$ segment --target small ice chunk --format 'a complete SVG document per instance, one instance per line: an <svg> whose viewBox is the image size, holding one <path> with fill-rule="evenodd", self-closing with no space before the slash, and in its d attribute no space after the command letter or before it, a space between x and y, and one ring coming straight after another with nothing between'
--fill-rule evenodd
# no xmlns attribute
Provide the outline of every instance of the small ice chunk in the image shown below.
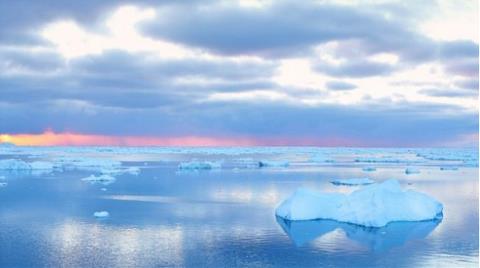
<svg viewBox="0 0 480 268"><path fill-rule="evenodd" d="M200 161L190 161L188 162L184 162L179 164L178 167L179 170L204 170L219 169L221 168L221 164L220 162Z"/></svg>
<svg viewBox="0 0 480 268"><path fill-rule="evenodd" d="M321 193L302 188L297 190L294 194L282 202L276 210L276 215L288 220L304 220L327 219L373 227L381 227L386 225L390 222L401 221L421 221L425 220L438 219L442 217L443 205L431 197L425 194L411 190L403 190L397 180L388 180L382 183L369 185L355 191L350 194L332 193Z"/></svg>
<svg viewBox="0 0 480 268"><path fill-rule="evenodd" d="M407 167L405 170L405 174L416 174L420 173L420 170L418 168L414 167Z"/></svg>
<svg viewBox="0 0 480 268"><path fill-rule="evenodd" d="M98 212L94 212L93 215L94 217L98 218L102 218L109 217L109 212L105 211L96 211Z"/></svg>
<svg viewBox="0 0 480 268"><path fill-rule="evenodd" d="M88 182L92 184L100 184L107 185L115 182L115 177L105 174L103 174L98 176L92 175L89 176L81 179L83 181Z"/></svg>
<svg viewBox="0 0 480 268"><path fill-rule="evenodd" d="M267 161L263 160L258 162L258 167L287 167L289 166L289 162L287 161Z"/></svg>
<svg viewBox="0 0 480 268"><path fill-rule="evenodd" d="M368 172L376 171L376 168L374 167L365 167L361 170Z"/></svg>
<svg viewBox="0 0 480 268"><path fill-rule="evenodd" d="M458 170L458 167L440 167L440 170L450 170L455 171L453 170Z"/></svg>
<svg viewBox="0 0 480 268"><path fill-rule="evenodd" d="M361 185L366 185L375 183L376 182L368 178L352 178L350 179L337 179L330 181L332 184L337 185L344 185L348 186Z"/></svg>
<svg viewBox="0 0 480 268"><path fill-rule="evenodd" d="M1 187L5 187L9 184L6 182L0 182L0 189Z"/></svg>
<svg viewBox="0 0 480 268"><path fill-rule="evenodd" d="M99 190L103 191L107 191L107 188L102 188Z"/></svg>
<svg viewBox="0 0 480 268"><path fill-rule="evenodd" d="M334 160L323 155L312 155L314 156L310 157L310 162L321 163L333 163L334 161Z"/></svg>
<svg viewBox="0 0 480 268"><path fill-rule="evenodd" d="M113 175L120 175L127 174L136 175L140 174L140 168L138 167L119 167L115 168L104 168L100 170L100 173L104 174Z"/></svg>

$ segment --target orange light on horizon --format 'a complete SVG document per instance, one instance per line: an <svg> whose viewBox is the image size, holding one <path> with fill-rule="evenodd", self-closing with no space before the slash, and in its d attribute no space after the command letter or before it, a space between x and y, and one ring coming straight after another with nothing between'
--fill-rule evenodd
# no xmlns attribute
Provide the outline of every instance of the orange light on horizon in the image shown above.
<svg viewBox="0 0 480 268"><path fill-rule="evenodd" d="M0 134L0 143L6 142L21 146L246 146L257 145L253 139L243 138L202 137L196 136L172 137L133 136L115 136L73 133L69 132L56 133L52 131L45 131L44 133L38 134Z"/></svg>

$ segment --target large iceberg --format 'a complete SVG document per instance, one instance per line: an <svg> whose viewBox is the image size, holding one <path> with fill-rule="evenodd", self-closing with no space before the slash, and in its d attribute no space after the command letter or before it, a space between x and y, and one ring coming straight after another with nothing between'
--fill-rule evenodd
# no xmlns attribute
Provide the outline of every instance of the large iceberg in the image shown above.
<svg viewBox="0 0 480 268"><path fill-rule="evenodd" d="M421 221L442 218L443 205L431 197L425 194L411 190L402 190L397 180L388 180L382 183L369 185L350 194L332 193L321 193L302 188L297 190L292 196L283 201L276 210L276 215L288 220L302 220L329 219L333 220L372 227L381 227L386 225L390 222L403 221Z"/></svg>
<svg viewBox="0 0 480 268"><path fill-rule="evenodd" d="M429 221L403 222L393 222L381 228L367 227L330 220L296 221L291 221L277 217L277 222L296 245L301 246L337 230L341 229L348 239L358 242L364 245L369 249L376 252L382 252L403 245L411 240L423 239L429 235L437 226L441 221L441 219Z"/></svg>

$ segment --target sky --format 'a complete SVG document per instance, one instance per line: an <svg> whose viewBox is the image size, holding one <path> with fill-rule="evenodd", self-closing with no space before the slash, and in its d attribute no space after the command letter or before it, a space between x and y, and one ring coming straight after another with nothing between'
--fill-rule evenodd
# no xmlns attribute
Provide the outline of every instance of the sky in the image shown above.
<svg viewBox="0 0 480 268"><path fill-rule="evenodd" d="M287 1L251 0L229 1L120 1L0 0L0 141L24 145L167 145L209 146L248 145L296 145L373 147L478 146L479 35L479 1L346 1Z"/></svg>

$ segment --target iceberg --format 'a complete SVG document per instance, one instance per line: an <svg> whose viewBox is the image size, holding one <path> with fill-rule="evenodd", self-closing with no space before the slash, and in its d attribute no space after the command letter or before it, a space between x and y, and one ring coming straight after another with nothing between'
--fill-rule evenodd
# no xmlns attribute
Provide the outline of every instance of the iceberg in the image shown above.
<svg viewBox="0 0 480 268"><path fill-rule="evenodd" d="M27 171L32 169L31 165L24 161L19 159L2 159L4 160L0 160L0 170L6 170L13 171L22 170Z"/></svg>
<svg viewBox="0 0 480 268"><path fill-rule="evenodd" d="M179 170L206 170L217 169L221 168L221 163L217 162L203 161L204 162L198 161L191 161L189 162L184 162L179 164L178 167Z"/></svg>
<svg viewBox="0 0 480 268"><path fill-rule="evenodd" d="M366 185L375 183L376 182L368 178L352 178L350 179L337 179L330 181L332 184L337 185L356 186L354 185Z"/></svg>
<svg viewBox="0 0 480 268"><path fill-rule="evenodd" d="M131 166L133 167L119 168L112 169L110 168L105 168L100 170L100 174L117 175L129 174L134 175L139 175L141 170L139 169L141 168L137 167Z"/></svg>
<svg viewBox="0 0 480 268"><path fill-rule="evenodd" d="M458 167L440 167L440 170L452 170L453 171L458 170Z"/></svg>
<svg viewBox="0 0 480 268"><path fill-rule="evenodd" d="M122 164L121 162L116 160L104 158L77 157L66 156L55 159L55 165L63 168L63 170L87 170L92 171L109 170L113 170L121 168Z"/></svg>
<svg viewBox="0 0 480 268"><path fill-rule="evenodd" d="M326 235L338 229L342 229L347 238L353 241L356 241L365 246L372 251L377 252L383 252L403 245L411 240L420 240L426 237L437 227L441 220L422 221L412 222L393 222L383 227L378 228L361 226L347 223L343 223L331 220L294 221L290 221L277 217L276 219L278 223L296 246L301 246Z"/></svg>
<svg viewBox="0 0 480 268"><path fill-rule="evenodd" d="M374 167L364 167L362 170L367 172L376 171L376 168Z"/></svg>
<svg viewBox="0 0 480 268"><path fill-rule="evenodd" d="M420 173L420 170L418 168L412 167L407 167L405 170L405 174L416 174Z"/></svg>
<svg viewBox="0 0 480 268"><path fill-rule="evenodd" d="M419 221L437 219L442 219L443 205L431 197L425 194L411 190L403 190L397 180L388 180L382 183L369 185L364 187L349 194L333 193L321 193L302 188L298 189L294 194L282 202L276 209L276 215L287 220L304 220L327 219L371 227L381 227L386 225L391 222L402 221Z"/></svg>
<svg viewBox="0 0 480 268"><path fill-rule="evenodd" d="M28 162L18 159L2 159L4 160L0 160L0 170L15 171L29 172L33 172L37 174L46 173L52 172L56 167L53 163L45 161L40 161Z"/></svg>
<svg viewBox="0 0 480 268"><path fill-rule="evenodd" d="M95 212L94 211L93 216L97 218L102 218L109 217L109 212L105 211L97 211L99 212Z"/></svg>
<svg viewBox="0 0 480 268"><path fill-rule="evenodd" d="M323 155L315 155L311 157L310 158L310 162L321 163L332 163L336 162L334 160Z"/></svg>
<svg viewBox="0 0 480 268"><path fill-rule="evenodd" d="M89 176L81 179L83 181L88 182L91 184L99 184L108 185L115 182L115 177L105 174L103 174L98 176L92 175Z"/></svg>
<svg viewBox="0 0 480 268"><path fill-rule="evenodd" d="M289 166L289 162L287 161L267 161L263 160L258 162L258 167L287 167Z"/></svg>

